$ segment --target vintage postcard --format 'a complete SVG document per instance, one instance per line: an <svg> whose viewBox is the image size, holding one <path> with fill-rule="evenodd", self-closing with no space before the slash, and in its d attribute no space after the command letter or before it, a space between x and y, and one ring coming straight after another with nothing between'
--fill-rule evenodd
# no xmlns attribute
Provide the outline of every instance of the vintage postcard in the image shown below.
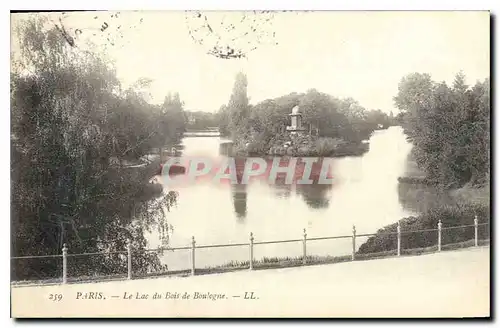
<svg viewBox="0 0 500 328"><path fill-rule="evenodd" d="M479 11L87 11L11 13L10 115L11 119L11 318L67 317L130 318L437 318L490 317L490 89L490 12Z"/></svg>

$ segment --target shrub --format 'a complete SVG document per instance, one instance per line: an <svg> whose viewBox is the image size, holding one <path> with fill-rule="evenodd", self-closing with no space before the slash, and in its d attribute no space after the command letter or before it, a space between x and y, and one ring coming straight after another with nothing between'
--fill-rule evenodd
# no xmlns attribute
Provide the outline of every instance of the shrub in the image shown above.
<svg viewBox="0 0 500 328"><path fill-rule="evenodd" d="M474 227L450 228L474 224L474 216L477 215L479 224L489 222L489 206L478 204L458 204L453 206L442 206L430 209L425 212L418 217L413 216L405 218L400 221L401 233L401 248L406 249L419 248L433 246L437 245L437 231L429 231L410 233L409 231L437 229L439 219L442 223L442 245L466 241L474 238ZM383 228L378 231L375 236L370 237L365 243L361 245L358 251L359 254L366 254L397 249L397 222ZM483 225L478 228L478 239L489 239L489 225Z"/></svg>
<svg viewBox="0 0 500 328"><path fill-rule="evenodd" d="M314 143L314 147L316 152L318 156L328 156L332 154L339 146L340 145L344 143L343 141L339 139L329 138L318 138Z"/></svg>

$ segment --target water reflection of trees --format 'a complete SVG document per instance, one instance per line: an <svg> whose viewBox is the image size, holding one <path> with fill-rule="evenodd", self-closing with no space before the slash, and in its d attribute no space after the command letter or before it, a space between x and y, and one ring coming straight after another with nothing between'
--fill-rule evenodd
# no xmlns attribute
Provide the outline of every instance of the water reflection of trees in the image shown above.
<svg viewBox="0 0 500 328"><path fill-rule="evenodd" d="M301 184L299 183L302 179L305 172L305 162L298 160L296 165L293 185L295 185L296 193L301 196L309 207L313 209L320 209L327 208L330 203L330 197L329 192L333 185L329 183L321 183L319 182L324 161L321 159L318 161L313 163L309 176L303 178L313 181L311 184ZM286 182L287 175L282 173L278 174L274 184L271 184L275 191L275 195L279 197L286 198L290 197L292 188L292 184ZM330 179L331 175L329 170L326 176Z"/></svg>
<svg viewBox="0 0 500 328"><path fill-rule="evenodd" d="M333 185L329 183L320 183L321 171L324 163L323 159L313 163L309 176L304 178L313 182L310 184L298 184L303 177L305 170L305 163L298 160L295 171L293 181L287 181L287 175L283 172L278 173L272 182L268 181L272 164L272 159L267 158L266 161L268 163L266 172L256 179L267 182L273 191L275 196L279 198L289 198L295 185L296 193L301 196L307 205L313 209L324 209L329 207L330 203L330 191ZM241 184L245 166L246 158L235 158L237 184L231 184L231 191L234 210L237 218L241 220L245 218L247 213L247 184ZM280 163L286 164L289 159L283 159ZM331 180L330 170L325 176Z"/></svg>
<svg viewBox="0 0 500 328"><path fill-rule="evenodd" d="M312 209L325 209L329 207L330 203L330 191L332 188L332 183L320 183L321 172L324 165L329 165L328 159L321 158L318 162L313 163L311 172L308 178L313 182L310 184L297 184L296 189L297 194L301 195L306 204ZM330 167L327 167L328 169L326 176L329 180L332 178L331 174ZM300 168L301 172L297 172L302 176L304 172L304 168Z"/></svg>
<svg viewBox="0 0 500 328"><path fill-rule="evenodd" d="M436 188L422 185L418 185L406 183L398 183L398 198L400 203L404 210L416 212L423 212L429 209L445 204L452 204L452 197L445 191L440 191Z"/></svg>
<svg viewBox="0 0 500 328"><path fill-rule="evenodd" d="M302 196L303 199L308 206L313 209L325 209L329 207L330 203L330 191L332 188L332 184L320 184L316 181L311 184L296 184L296 193Z"/></svg>
<svg viewBox="0 0 500 328"><path fill-rule="evenodd" d="M231 184L231 189L234 211L238 219L242 221L246 218L247 210L247 185L241 183L243 175L245 162L244 159L238 158L236 160L235 158L237 184Z"/></svg>
<svg viewBox="0 0 500 328"><path fill-rule="evenodd" d="M246 216L247 212L247 185L245 184L241 184L237 183L239 184L232 184L231 186L234 211L236 215L239 220L244 220Z"/></svg>
<svg viewBox="0 0 500 328"><path fill-rule="evenodd" d="M313 209L322 209L327 208L330 204L330 197L329 192L332 188L332 184L321 184L317 181L320 179L315 179L312 184L299 184L295 183L296 194L300 195L308 206ZM274 191L274 196L281 198L290 198L292 191L292 184L286 182L286 175L278 175L275 183L271 185Z"/></svg>
<svg viewBox="0 0 500 328"><path fill-rule="evenodd" d="M286 183L286 176L284 175L278 175L276 179L274 184L272 184L274 192L274 195L279 198L283 198L285 199L290 197L292 188L292 184Z"/></svg>

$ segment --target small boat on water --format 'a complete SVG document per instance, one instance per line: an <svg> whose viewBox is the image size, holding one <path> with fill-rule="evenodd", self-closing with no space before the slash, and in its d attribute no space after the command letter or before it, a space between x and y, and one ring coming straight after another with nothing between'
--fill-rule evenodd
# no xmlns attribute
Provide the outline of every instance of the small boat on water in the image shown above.
<svg viewBox="0 0 500 328"><path fill-rule="evenodd" d="M168 170L169 170L168 173L170 175L177 175L186 173L186 168L183 166L179 164L170 164ZM156 175L161 175L166 173L164 170L166 169L165 165L167 165L165 163L161 163L159 168L157 172L156 171Z"/></svg>
<svg viewBox="0 0 500 328"><path fill-rule="evenodd" d="M166 151L161 154L161 160L162 162L156 172L156 175L161 175L166 173L164 172L166 163L172 158L175 158L182 155L182 151L179 151L176 147L172 147L169 151ZM168 174L170 175L174 175L183 174L186 172L186 168L182 165L180 164L178 158L174 163L169 165L169 170Z"/></svg>
<svg viewBox="0 0 500 328"><path fill-rule="evenodd" d="M160 155L164 156L168 156L177 157L182 155L182 149L180 149L176 148L180 146L181 145L177 145L177 147L173 147L169 150L164 150L162 154Z"/></svg>

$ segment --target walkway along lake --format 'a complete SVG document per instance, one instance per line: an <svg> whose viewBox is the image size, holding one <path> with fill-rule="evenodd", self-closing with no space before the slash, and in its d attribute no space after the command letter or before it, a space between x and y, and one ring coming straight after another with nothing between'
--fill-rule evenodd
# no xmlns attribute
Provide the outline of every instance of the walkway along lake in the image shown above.
<svg viewBox="0 0 500 328"><path fill-rule="evenodd" d="M373 233L384 226L405 217L416 213L402 206L398 194L398 177L405 174L407 156L412 147L405 138L401 128L396 126L385 130L375 131L370 139L370 149L364 156L335 158L329 172L334 181L332 185L293 185L279 184L271 185L263 181L256 181L246 185L217 184L206 180L195 184L174 186L179 195L177 205L168 212L168 222L173 228L169 238L169 247L190 246L191 237L195 236L197 245L240 243L247 243L251 231L256 241L302 239L303 229L307 229L308 237L351 235L354 224L358 234ZM248 246L236 247L199 249L196 254L196 266L200 268L219 265L234 261L248 261ZM216 137L188 137L183 139L183 156L205 156L222 160L223 156L219 154L219 145L223 139ZM349 255L352 249L351 239L309 241L307 253L311 255ZM302 245L300 241L292 243L257 245L254 250L255 259L266 257L294 257L302 255ZM190 250L167 251L161 257L170 270L189 269L191 260ZM148 236L151 249L161 244L155 228ZM358 248L366 239L361 237L356 240Z"/></svg>

